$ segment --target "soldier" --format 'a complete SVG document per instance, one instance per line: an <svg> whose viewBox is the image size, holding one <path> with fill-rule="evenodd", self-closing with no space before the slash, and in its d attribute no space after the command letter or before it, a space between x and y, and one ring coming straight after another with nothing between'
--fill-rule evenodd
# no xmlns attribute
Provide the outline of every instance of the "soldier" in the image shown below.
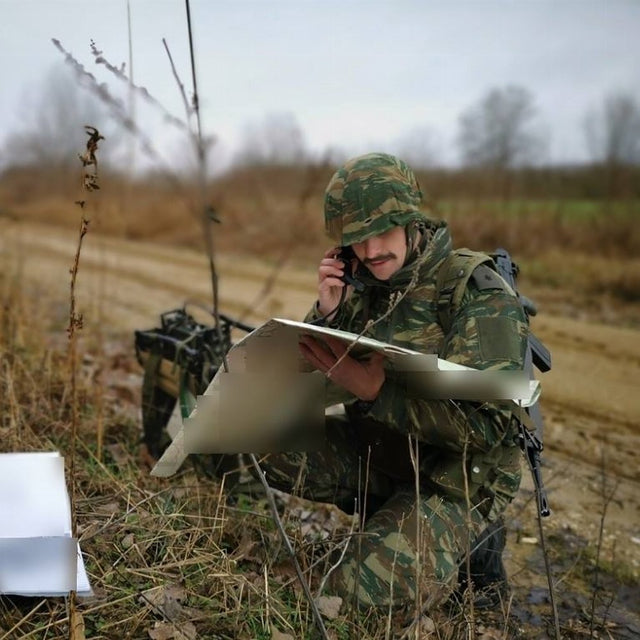
<svg viewBox="0 0 640 640"><path fill-rule="evenodd" d="M299 346L306 359L348 395L344 416L326 417L327 444L321 452L273 454L264 462L271 483L287 491L297 482L306 498L334 503L351 513L359 496L358 510L364 522L363 533L352 542L332 578L333 591L344 597L354 596L360 606L385 606L412 603L418 596L427 609L445 602L457 588L459 570L469 549L482 548L490 561L471 555L472 574L479 570L476 587L494 583L502 589L504 576L500 555L505 540L501 514L517 492L521 478L516 418L505 404L446 400L427 400L411 396L405 387L386 372L380 355L363 362L350 357L341 342L328 339L325 344L304 336ZM527 341L526 319L513 291L494 271L487 255L453 252L449 228L424 210L421 192L413 172L404 162L388 154L373 153L350 160L332 176L325 194L325 228L335 246L326 252L318 267L318 299L305 320L357 333L480 369L522 369ZM358 290L344 280L352 267Z"/></svg>

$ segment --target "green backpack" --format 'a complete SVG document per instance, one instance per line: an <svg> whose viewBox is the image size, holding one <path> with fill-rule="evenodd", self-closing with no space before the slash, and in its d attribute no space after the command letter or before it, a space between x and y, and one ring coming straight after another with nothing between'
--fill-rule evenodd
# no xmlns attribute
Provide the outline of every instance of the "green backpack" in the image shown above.
<svg viewBox="0 0 640 640"><path fill-rule="evenodd" d="M477 252L466 249L453 250L444 261L439 270L436 283L438 312L440 324L446 337L450 331L454 319L470 279L473 279L478 288L506 288L505 283L513 292L522 306L527 321L538 312L532 301L518 292L516 280L520 269L505 249L500 248L489 254ZM527 409L522 416L519 443L525 455L533 477L540 514L547 517L550 513L540 471L540 454L543 449L543 420L538 401ZM545 345L529 330L528 339L528 346L525 357L524 369L532 378L534 365L541 373L551 369L551 355Z"/></svg>

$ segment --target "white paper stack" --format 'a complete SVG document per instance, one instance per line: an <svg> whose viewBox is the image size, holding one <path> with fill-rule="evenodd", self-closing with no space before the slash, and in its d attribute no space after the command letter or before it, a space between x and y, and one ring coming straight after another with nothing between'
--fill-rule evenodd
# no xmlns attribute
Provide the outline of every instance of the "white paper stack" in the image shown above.
<svg viewBox="0 0 640 640"><path fill-rule="evenodd" d="M65 595L72 590L85 597L92 594L78 542L72 535L70 502L64 475L64 458L57 452L37 452L33 453L0 453L0 593L29 596L54 596Z"/></svg>

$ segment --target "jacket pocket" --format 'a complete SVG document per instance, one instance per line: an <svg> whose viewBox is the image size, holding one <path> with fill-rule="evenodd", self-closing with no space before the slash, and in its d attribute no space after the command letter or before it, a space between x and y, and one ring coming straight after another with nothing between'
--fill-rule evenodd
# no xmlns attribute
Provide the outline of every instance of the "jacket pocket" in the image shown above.
<svg viewBox="0 0 640 640"><path fill-rule="evenodd" d="M457 499L466 498L465 481L468 488L469 499L473 500L481 487L488 487L495 478L495 472L503 455L504 446L500 445L488 452L480 452L470 455L464 463L461 453L443 453L433 465L430 477L431 482L441 491Z"/></svg>

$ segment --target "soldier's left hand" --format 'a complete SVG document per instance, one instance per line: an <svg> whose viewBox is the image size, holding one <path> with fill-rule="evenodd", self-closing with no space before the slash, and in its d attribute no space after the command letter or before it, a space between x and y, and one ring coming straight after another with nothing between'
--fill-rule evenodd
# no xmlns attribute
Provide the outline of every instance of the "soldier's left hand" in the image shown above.
<svg viewBox="0 0 640 640"><path fill-rule="evenodd" d="M375 352L366 360L357 360L346 353L348 348L343 342L329 336L323 337L322 341L307 335L302 335L299 341L300 351L308 362L326 375L334 382L352 393L361 400L370 401L375 400L385 380L385 371L383 365L384 356L380 353Z"/></svg>

